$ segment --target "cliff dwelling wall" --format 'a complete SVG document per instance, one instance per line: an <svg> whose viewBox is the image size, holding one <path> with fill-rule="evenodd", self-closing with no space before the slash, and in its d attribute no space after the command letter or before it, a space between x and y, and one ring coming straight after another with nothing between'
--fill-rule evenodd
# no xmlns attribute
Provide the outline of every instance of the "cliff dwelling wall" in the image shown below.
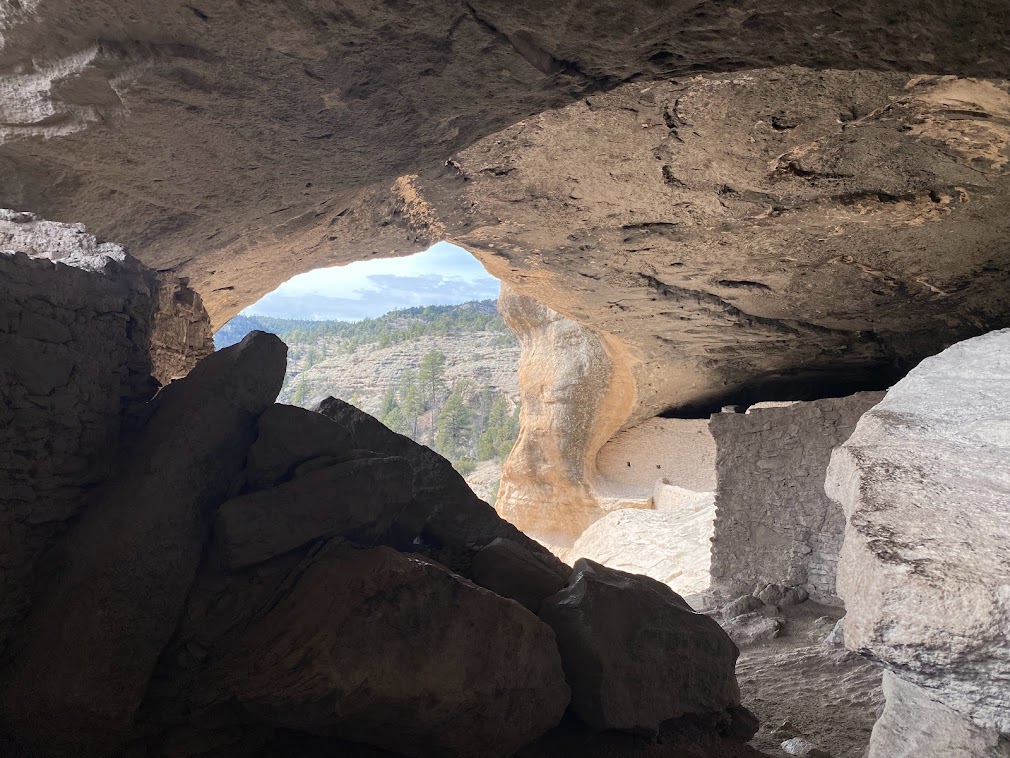
<svg viewBox="0 0 1010 758"><path fill-rule="evenodd" d="M809 402L761 403L742 413L725 412L714 415L709 424L717 446L716 464L718 481L711 573L714 587L729 593L750 593L758 584L773 583L804 587L814 599L837 603L836 581L837 565L846 522L841 507L827 497L824 490L825 475L832 451L848 439L860 417L884 396L878 392L862 392L848 397L823 399Z"/></svg>
<svg viewBox="0 0 1010 758"><path fill-rule="evenodd" d="M99 243L80 226L37 221L31 214L0 211L0 510L0 648L29 601L29 584L35 558L47 548L82 506L81 494L107 476L116 464L117 451L137 409L157 391L160 379L182 375L211 350L209 323L198 296L177 280L163 280L127 256L119 246Z"/></svg>

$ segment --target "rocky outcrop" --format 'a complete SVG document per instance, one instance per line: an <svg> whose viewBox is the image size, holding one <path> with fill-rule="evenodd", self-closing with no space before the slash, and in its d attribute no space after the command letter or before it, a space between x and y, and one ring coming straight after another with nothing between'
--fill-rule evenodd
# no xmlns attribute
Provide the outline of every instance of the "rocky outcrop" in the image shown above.
<svg viewBox="0 0 1010 758"><path fill-rule="evenodd" d="M212 355L134 414L139 426L114 475L87 494L76 520L47 557L43 591L13 635L12 653L0 668L0 745L7 752L40 756L146 754L191 758L217 751L237 757L303 755L505 756L563 745L584 745L586 755L604 754L622 739L614 732L601 739L571 711L569 678L592 699L580 660L579 631L607 636L611 617L664 619L665 633L634 655L656 667L675 638L679 646L678 677L633 682L620 673L635 662L609 653L612 686L624 701L612 728L637 730L641 722L656 735L632 754L717 748L720 755L745 755L752 724L734 697L733 650L670 590L640 585L648 580L592 567L609 584L632 587L624 599L596 591L567 619L557 610L582 592L586 576L567 587L571 570L480 502L445 460L338 400L324 402L325 416L270 405L283 379L285 346L273 336L254 331L240 343ZM553 628L536 616L549 608L570 642L560 644ZM621 635L647 642L632 623Z"/></svg>
<svg viewBox="0 0 1010 758"><path fill-rule="evenodd" d="M219 504L242 469L258 416L273 402L283 380L286 348L275 336L254 332L236 346L207 357L184 379L167 386L155 399L152 416L134 442L117 475L98 491L51 558L54 572L20 632L21 646L3 680L0 716L19 741L40 752L58 755L112 750L124 740L159 654L168 641L195 576L211 528L206 513Z"/></svg>
<svg viewBox="0 0 1010 758"><path fill-rule="evenodd" d="M319 412L349 430L354 447L366 450L378 450L407 460L413 472L413 500L398 516L392 527L398 546L415 551L423 550L434 559L471 579L471 563L476 553L499 537L511 540L536 555L566 582L570 571L543 547L497 515L495 510L478 498L448 461L429 448L390 430L373 417L338 399L328 398L319 406Z"/></svg>
<svg viewBox="0 0 1010 758"><path fill-rule="evenodd" d="M224 563L228 568L237 568L263 562L313 541L338 535L345 535L364 544L374 543L386 534L396 517L409 506L412 494L412 469L403 458L367 457L341 462L318 461L320 468L306 472L298 471L291 481L230 500L219 507L214 527L214 535ZM278 524L278 515L282 512L285 518Z"/></svg>
<svg viewBox="0 0 1010 758"><path fill-rule="evenodd" d="M963 342L924 362L890 390L884 400L861 419L850 439L832 455L826 487L828 494L842 505L848 519L837 584L847 607L844 628L845 646L877 659L900 678L921 688L922 694L984 727L1010 733L1010 653L1006 590L1010 573L1010 543L1006 513L1010 490L1006 469L1010 432L1010 402L1006 379L1010 371L1010 331L1001 331ZM925 726L919 719L904 728L907 735Z"/></svg>
<svg viewBox="0 0 1010 758"><path fill-rule="evenodd" d="M661 723L690 714L719 713L740 703L734 672L738 649L712 618L694 612L680 596L656 580L620 572L581 558L568 587L545 602L539 616L555 630L565 671L572 688L572 711L595 729L658 733Z"/></svg>
<svg viewBox="0 0 1010 758"><path fill-rule="evenodd" d="M501 595L515 600L534 613L538 613L544 601L565 588L567 582L562 572L558 572L553 562L547 561L542 554L533 552L510 540L497 538L475 554L471 569L471 575L474 582Z"/></svg>
<svg viewBox="0 0 1010 758"><path fill-rule="evenodd" d="M718 486L712 555L712 587L730 595L749 592L764 584L783 584L801 587L817 600L837 603L836 568L846 521L841 508L824 494L824 481L831 451L848 438L860 416L882 398L881 393L860 393L847 397L804 402L759 403L743 413L725 412L714 415L709 425L716 441Z"/></svg>
<svg viewBox="0 0 1010 758"><path fill-rule="evenodd" d="M710 493L701 497L695 504L677 508L656 510L624 509L609 513L589 527L568 550L559 551L560 556L570 561L586 558L615 569L646 576L666 584L679 594L690 595L708 590L711 580L711 541L715 508Z"/></svg>
<svg viewBox="0 0 1010 758"><path fill-rule="evenodd" d="M568 545L604 512L593 490L596 453L625 420L634 398L627 369L628 356L618 355L615 342L555 313L532 298L521 296L504 286L498 302L502 317L519 339L522 351L519 367L521 431L517 441L503 467L502 484L495 507L501 515L523 531L543 541L564 546Z"/></svg>

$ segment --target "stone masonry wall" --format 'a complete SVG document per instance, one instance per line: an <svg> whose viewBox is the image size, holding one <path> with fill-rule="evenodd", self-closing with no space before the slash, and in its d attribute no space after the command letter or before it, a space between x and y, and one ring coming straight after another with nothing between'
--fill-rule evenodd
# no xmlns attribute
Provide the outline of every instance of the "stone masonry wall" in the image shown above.
<svg viewBox="0 0 1010 758"><path fill-rule="evenodd" d="M723 412L712 417L710 427L717 445L717 506L712 555L713 588L729 592L751 592L761 582L803 586L814 599L838 603L835 585L837 564L845 526L842 508L828 499L824 491L825 474L832 450L848 438L862 414L882 399L884 393L866 392L846 397L804 402L757 404L744 413Z"/></svg>
<svg viewBox="0 0 1010 758"><path fill-rule="evenodd" d="M136 413L160 386L158 379L182 375L211 349L209 323L198 296L179 280L165 281L129 257L116 245L99 243L79 226L38 221L32 215L0 211L0 657L11 629L28 605L35 563L80 509L86 492L113 471L120 443Z"/></svg>

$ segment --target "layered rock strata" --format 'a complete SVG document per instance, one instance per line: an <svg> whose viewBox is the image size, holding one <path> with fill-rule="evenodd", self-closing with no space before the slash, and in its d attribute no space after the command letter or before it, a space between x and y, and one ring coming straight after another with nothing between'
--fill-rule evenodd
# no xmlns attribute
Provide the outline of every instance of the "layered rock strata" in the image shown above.
<svg viewBox="0 0 1010 758"><path fill-rule="evenodd" d="M889 391L883 401L862 417L850 439L832 455L825 490L843 507L848 521L839 565L838 586L847 608L844 629L845 646L878 660L897 677L916 686L921 697L934 700L981 728L1010 733L1010 654L1007 597L1010 575L1007 505L1010 501L1010 479L1006 466L1010 435L1010 394L1006 391L1010 370L1010 331L999 331L961 343L925 361ZM908 736L928 726L919 718L901 727Z"/></svg>
<svg viewBox="0 0 1010 758"><path fill-rule="evenodd" d="M836 576L846 518L840 506L824 494L824 482L832 450L848 438L862 414L874 406L883 396L879 393L859 393L851 396L806 402L759 403L743 413L725 412L713 415L709 426L718 446L716 464L718 483L711 569L713 588L729 594L748 592L763 584L776 583L802 587L818 600L837 603Z"/></svg>

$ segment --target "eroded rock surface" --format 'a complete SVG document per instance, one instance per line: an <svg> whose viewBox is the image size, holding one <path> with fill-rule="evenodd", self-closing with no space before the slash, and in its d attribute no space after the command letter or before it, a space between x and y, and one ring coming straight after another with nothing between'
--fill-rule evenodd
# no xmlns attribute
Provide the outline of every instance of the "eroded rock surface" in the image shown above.
<svg viewBox="0 0 1010 758"><path fill-rule="evenodd" d="M502 485L495 505L500 515L539 540L566 547L604 512L593 486L597 479L595 458L600 448L623 423L633 404L633 389L626 367L627 361L615 341L607 339L557 313L532 298L519 295L504 285L497 305L503 319L519 339L522 350L519 366L520 398L520 434L502 470Z"/></svg>
<svg viewBox="0 0 1010 758"><path fill-rule="evenodd" d="M845 646L875 658L903 679L921 687L926 695L985 727L1010 733L1010 654L1006 588L1010 585L1010 545L1007 506L1010 501L1010 475L1006 466L1010 444L1010 394L1006 393L1010 366L1010 331L999 331L964 342L926 360L888 392L883 401L861 419L850 439L832 455L826 489L844 508L848 519L837 584L847 607L844 628Z"/></svg>
<svg viewBox="0 0 1010 758"><path fill-rule="evenodd" d="M177 278L156 276L115 244L99 242L79 224L61 224L40 220L31 214L0 210L0 651L28 607L39 582L33 576L37 558L50 547L82 508L82 494L109 475L118 463L117 449L131 434L135 414L156 391L160 380L186 371L211 350L209 322L197 295Z"/></svg>
<svg viewBox="0 0 1010 758"><path fill-rule="evenodd" d="M886 701L881 717L874 726L868 754L869 758L1007 758L1010 754L1010 744L995 731L977 726L964 716L932 698L929 691L903 680L891 672L884 672L883 690Z"/></svg>
<svg viewBox="0 0 1010 758"><path fill-rule="evenodd" d="M615 569L648 576L666 584L679 594L690 595L708 590L711 580L711 539L716 509L709 492L693 504L681 503L679 508L656 510L624 509L609 513L589 527L575 542L572 548L558 552L568 561L586 558Z"/></svg>

